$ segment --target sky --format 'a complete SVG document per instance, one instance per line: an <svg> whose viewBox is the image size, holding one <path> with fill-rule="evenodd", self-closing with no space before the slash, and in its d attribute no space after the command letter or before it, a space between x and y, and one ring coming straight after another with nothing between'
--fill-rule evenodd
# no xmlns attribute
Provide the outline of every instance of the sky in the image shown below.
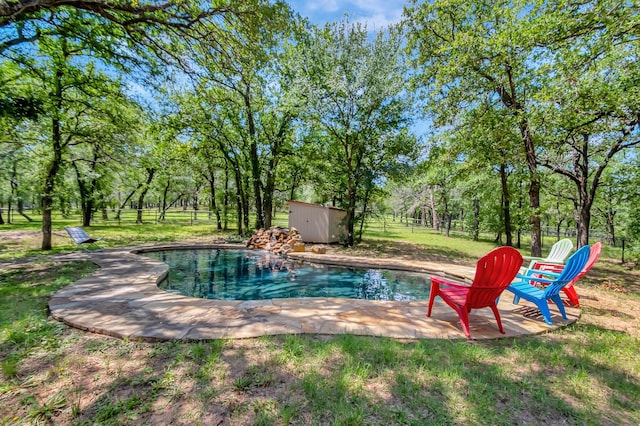
<svg viewBox="0 0 640 426"><path fill-rule="evenodd" d="M326 23L340 20L345 14L349 14L349 20L353 22L367 23L367 30L376 30L389 25L400 21L404 5L406 0L308 0L287 0L291 7L301 15L308 18L313 23L322 26Z"/></svg>

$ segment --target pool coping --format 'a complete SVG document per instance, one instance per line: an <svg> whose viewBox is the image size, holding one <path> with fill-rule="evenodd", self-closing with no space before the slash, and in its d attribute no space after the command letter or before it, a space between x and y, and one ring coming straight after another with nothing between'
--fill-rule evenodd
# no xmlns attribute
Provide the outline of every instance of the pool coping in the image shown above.
<svg viewBox="0 0 640 426"><path fill-rule="evenodd" d="M120 338L147 341L162 341L173 340L196 341L230 338L250 338L268 335L295 334L318 334L322 335L349 334L407 339L435 338L444 339L464 339L458 316L438 298L434 304L432 317L426 317L428 301L381 301L329 298L276 299L247 301L225 301L187 297L159 289L157 285L168 273L168 264L139 255L146 251L200 249L246 249L243 244L167 244L111 249L89 253L76 253L74 259L89 259L100 267L95 273L56 292L47 303L52 318L79 329ZM473 310L470 315L471 337L475 340L522 336L543 333L575 322L580 316L580 310L566 306L568 320L563 320L553 305L552 312L553 325L548 325L542 320L533 304L523 301L514 306L506 293L498 305L506 334L500 334L490 309ZM387 258L370 258L305 252L289 254L290 258L342 266L357 266L414 271L446 276L462 281L470 281L474 269L465 266Z"/></svg>

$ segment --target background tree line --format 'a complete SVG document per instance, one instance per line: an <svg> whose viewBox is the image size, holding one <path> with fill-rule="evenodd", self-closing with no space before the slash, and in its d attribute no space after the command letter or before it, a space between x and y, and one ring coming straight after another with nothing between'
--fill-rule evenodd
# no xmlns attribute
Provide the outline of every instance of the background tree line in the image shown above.
<svg viewBox="0 0 640 426"><path fill-rule="evenodd" d="M25 203L42 211L43 250L51 247L52 209L68 210L72 202L81 206L83 226L90 226L95 214L119 216L121 209L152 204L163 214L175 205L203 206L215 216L218 230L234 227L240 235L272 224L274 211L290 198L345 207L348 214L346 245L358 242L367 216L382 212L447 231L462 221L474 238L487 231L507 245L520 245L525 234L533 255L540 255L542 226L552 226L559 234L571 228L579 245L588 244L590 228L604 229L611 244L621 236L633 239L640 233L638 153L639 135L638 5L621 1L553 2L409 1L401 24L375 32L346 19L321 28L309 24L282 1L253 0L246 2L213 1L209 4L141 2L2 2L0 8L0 204L24 212Z"/></svg>

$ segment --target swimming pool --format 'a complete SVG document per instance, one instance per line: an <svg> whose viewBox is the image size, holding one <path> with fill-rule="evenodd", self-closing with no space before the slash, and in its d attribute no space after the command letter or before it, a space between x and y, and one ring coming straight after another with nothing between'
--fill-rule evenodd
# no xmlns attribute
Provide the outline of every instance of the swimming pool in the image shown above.
<svg viewBox="0 0 640 426"><path fill-rule="evenodd" d="M428 276L424 274L377 269L338 267L291 260L268 252L224 249L196 249L192 250L169 250L143 253L143 255L167 263L169 267L169 275L157 286L167 291L193 297L223 300L258 300L280 298L292 298L331 297L375 300L408 301L428 300L430 284Z"/></svg>

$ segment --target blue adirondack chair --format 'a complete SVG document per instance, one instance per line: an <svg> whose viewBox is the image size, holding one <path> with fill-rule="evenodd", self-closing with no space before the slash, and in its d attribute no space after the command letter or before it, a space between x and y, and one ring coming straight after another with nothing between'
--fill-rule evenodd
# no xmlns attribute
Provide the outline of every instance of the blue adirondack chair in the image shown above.
<svg viewBox="0 0 640 426"><path fill-rule="evenodd" d="M575 252L568 260L562 272L556 277L552 279L546 278L539 276L543 272L539 270L528 270L524 275L519 274L515 277L518 279L505 289L515 294L513 304L518 304L520 297L535 304L539 309L543 316L546 323L551 325L552 323L548 300L552 300L557 306L563 318L567 319L564 305L560 297L560 291L578 275L584 268L588 260L590 253L590 247L586 245ZM532 285L532 281L543 283L548 286L543 290Z"/></svg>

